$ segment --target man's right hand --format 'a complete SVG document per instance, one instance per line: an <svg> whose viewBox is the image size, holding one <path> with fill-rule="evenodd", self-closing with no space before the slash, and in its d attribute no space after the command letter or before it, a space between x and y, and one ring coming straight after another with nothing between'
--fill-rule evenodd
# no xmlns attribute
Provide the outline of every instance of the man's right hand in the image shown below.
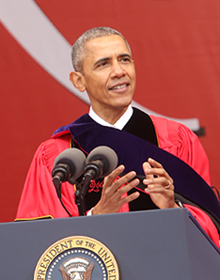
<svg viewBox="0 0 220 280"><path fill-rule="evenodd" d="M131 180L137 175L133 170L122 177L118 179L117 178L124 170L125 166L121 165L114 170L113 170L111 174L105 177L103 186L102 193L100 200L94 208L93 207L92 214L94 215L101 214L114 213L118 212L121 207L126 203L128 203L134 200L140 196L139 191L135 192L130 195L126 193L139 184L139 180L137 179Z"/></svg>

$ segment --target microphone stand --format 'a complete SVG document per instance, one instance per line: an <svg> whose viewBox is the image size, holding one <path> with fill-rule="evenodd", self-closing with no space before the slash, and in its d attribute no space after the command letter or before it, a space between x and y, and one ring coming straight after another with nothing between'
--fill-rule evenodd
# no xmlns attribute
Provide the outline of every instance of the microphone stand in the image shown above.
<svg viewBox="0 0 220 280"><path fill-rule="evenodd" d="M89 173L85 173L83 177L81 182L80 183L76 185L75 198L75 203L77 204L79 213L79 216L85 216L86 214L86 209L85 196L87 192L88 187L90 183L91 178L91 174Z"/></svg>
<svg viewBox="0 0 220 280"><path fill-rule="evenodd" d="M94 176L94 170L90 170L84 174L82 179L80 183L74 180L69 179L68 182L73 185L75 184L76 188L75 193L75 202L78 208L79 216L85 216L86 214L86 205L85 200L84 198L87 192L90 181ZM59 177L55 176L54 178L53 176L53 183L56 189L57 194L60 201L63 207L70 217L73 217L65 206L62 200L61 193L61 184L62 182Z"/></svg>
<svg viewBox="0 0 220 280"><path fill-rule="evenodd" d="M82 184L81 182L80 184L76 184L75 197L75 202L78 208L79 216L84 216L85 214L85 208L84 203L85 205L83 198L81 189L82 189L81 183Z"/></svg>

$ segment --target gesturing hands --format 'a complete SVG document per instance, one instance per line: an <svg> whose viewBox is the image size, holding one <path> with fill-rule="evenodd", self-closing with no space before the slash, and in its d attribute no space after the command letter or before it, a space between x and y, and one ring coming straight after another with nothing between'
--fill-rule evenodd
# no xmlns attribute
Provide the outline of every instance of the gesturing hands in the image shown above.
<svg viewBox="0 0 220 280"><path fill-rule="evenodd" d="M128 195L127 194L132 188L136 187L139 183L139 179L132 179L137 175L133 170L122 177L118 179L118 176L124 171L125 167L123 165L119 165L109 176L105 177L102 191L101 198L98 203L93 209L92 213L93 215L98 214L116 213L124 204L132 201L139 197L139 193L138 191ZM149 157L148 161L143 163L143 168L146 178L143 182L146 186L145 192L149 194L151 198L155 205L162 209L165 208L174 208L178 207L174 200L174 191L173 180L168 174L160 163L150 158Z"/></svg>

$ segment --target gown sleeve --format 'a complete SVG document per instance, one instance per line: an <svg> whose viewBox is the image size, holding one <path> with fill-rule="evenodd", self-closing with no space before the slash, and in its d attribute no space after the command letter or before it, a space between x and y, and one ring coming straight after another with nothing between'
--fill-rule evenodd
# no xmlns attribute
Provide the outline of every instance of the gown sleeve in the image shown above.
<svg viewBox="0 0 220 280"><path fill-rule="evenodd" d="M168 119L152 116L151 117L153 122L156 130L157 135L160 148L161 148L179 158L186 163L193 169L210 185L210 179L209 162L206 154L196 134L184 125ZM199 223L204 230L217 246L219 247L219 235L217 230L214 224L207 214L198 208L190 205L185 205L185 206L195 218Z"/></svg>
<svg viewBox="0 0 220 280"><path fill-rule="evenodd" d="M16 220L24 220L42 218L55 218L68 217L67 213L62 206L56 192L55 186L53 185L51 173L53 166L54 161L57 155L63 151L64 149L69 148L70 138L66 136L61 139L50 139L41 144L37 150L35 154L28 172L23 190L17 212ZM70 213L74 216L78 215L78 209L75 204L74 188L75 187L68 183L62 183L62 199L66 207Z"/></svg>
<svg viewBox="0 0 220 280"><path fill-rule="evenodd" d="M209 162L206 154L196 134L189 129L189 128L184 125L171 120L169 120L152 116L151 117L155 126L156 131L160 148L170 153L179 158L190 166L195 171L210 185L210 177Z"/></svg>

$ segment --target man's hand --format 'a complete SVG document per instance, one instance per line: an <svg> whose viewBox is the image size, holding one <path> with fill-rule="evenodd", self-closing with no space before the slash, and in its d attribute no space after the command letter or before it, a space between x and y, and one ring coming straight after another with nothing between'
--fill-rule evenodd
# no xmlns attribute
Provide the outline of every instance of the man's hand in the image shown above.
<svg viewBox="0 0 220 280"><path fill-rule="evenodd" d="M173 180L165 170L162 165L158 162L150 158L149 157L148 162L143 163L143 169L146 176L146 179L143 180L143 183L148 186L145 190L145 192L149 194L151 198L155 205L162 209L167 208L176 208L179 206L175 203L174 198L174 189Z"/></svg>
<svg viewBox="0 0 220 280"><path fill-rule="evenodd" d="M136 174L133 170L122 177L116 180L117 177L122 173L124 169L124 165L121 165L111 172L112 173L105 178L104 181L101 198L97 205L93 208L92 213L93 215L100 214L115 213L126 203L128 203L139 197L139 192L135 192L130 195L127 195L127 192L131 190L131 189L139 184L139 180L137 179L132 180L136 175ZM130 180L130 183L126 183L129 182Z"/></svg>

